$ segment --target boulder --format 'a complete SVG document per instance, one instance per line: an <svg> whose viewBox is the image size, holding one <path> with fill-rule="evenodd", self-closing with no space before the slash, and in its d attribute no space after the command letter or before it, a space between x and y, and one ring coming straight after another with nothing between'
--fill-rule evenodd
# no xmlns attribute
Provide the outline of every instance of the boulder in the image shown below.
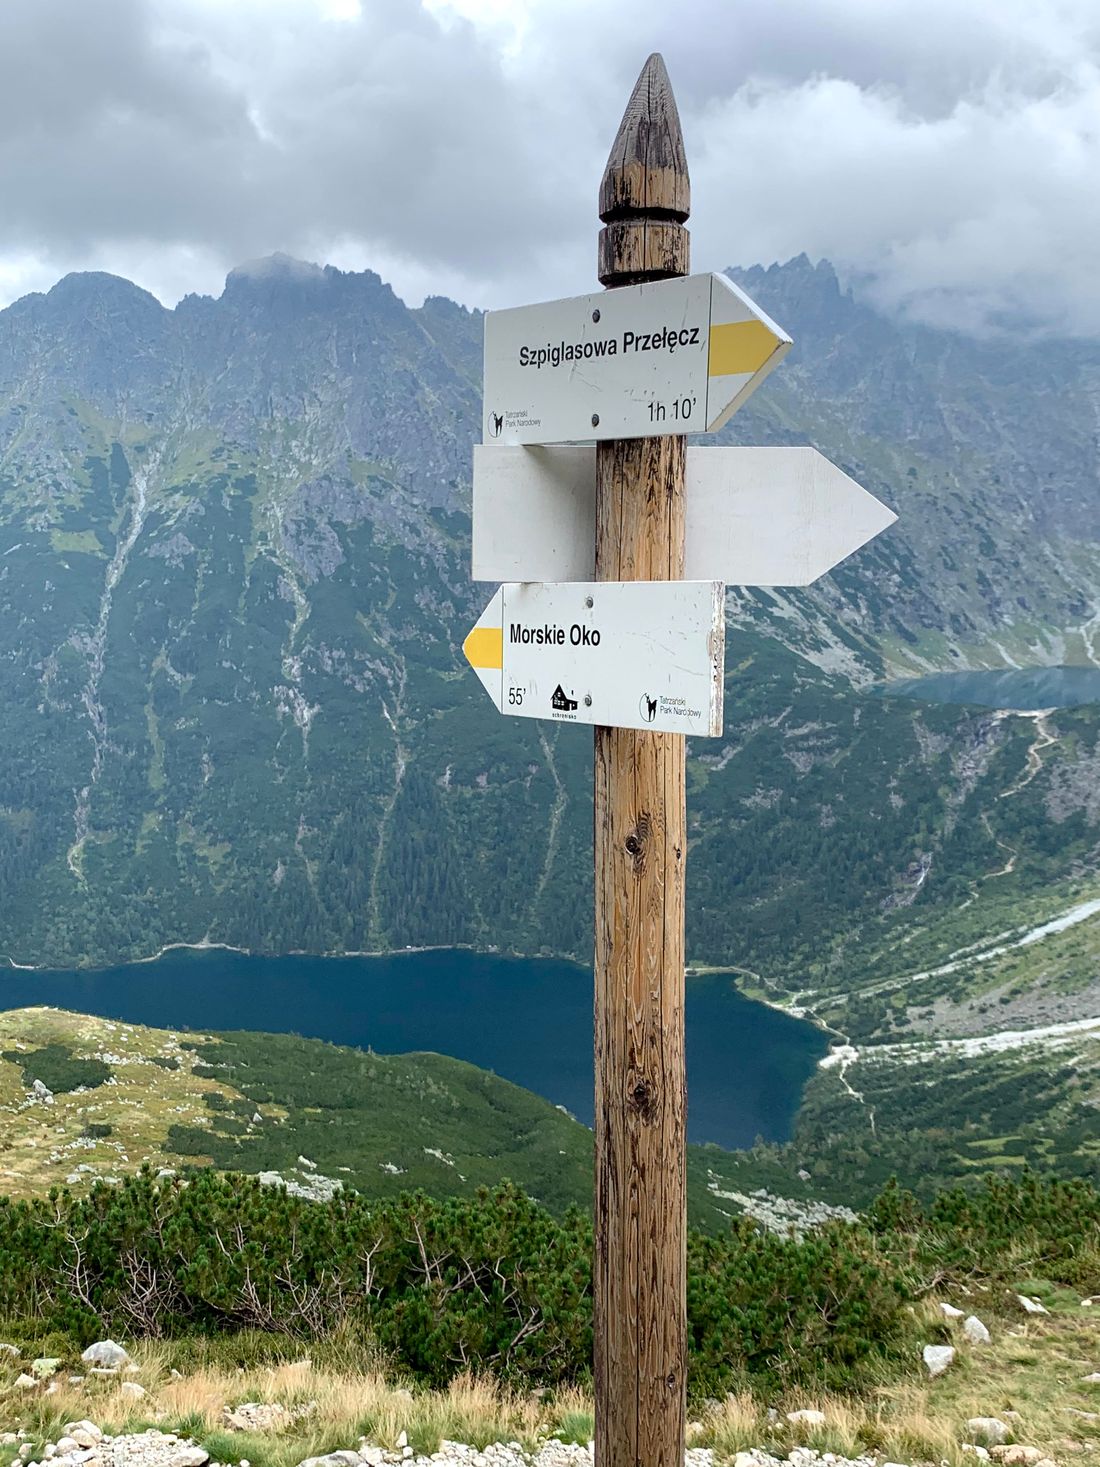
<svg viewBox="0 0 1100 1467"><path fill-rule="evenodd" d="M1016 1298L1025 1311L1030 1314L1037 1315L1047 1315L1049 1312L1042 1303L1035 1299L1030 1298L1021 1294L1017 1293Z"/></svg>
<svg viewBox="0 0 1100 1467"><path fill-rule="evenodd" d="M34 1377L22 1372L15 1380L15 1386L23 1390L34 1388L38 1383Z"/></svg>
<svg viewBox="0 0 1100 1467"><path fill-rule="evenodd" d="M802 1409L786 1413L786 1420L794 1425L817 1426L823 1426L826 1422L825 1414L819 1410L809 1409Z"/></svg>
<svg viewBox="0 0 1100 1467"><path fill-rule="evenodd" d="M18 1359L20 1355L20 1350L15 1345L8 1343L0 1343L0 1356L7 1356L13 1359Z"/></svg>
<svg viewBox="0 0 1100 1467"><path fill-rule="evenodd" d="M67 1436L74 1439L78 1447L82 1449L90 1449L99 1445L103 1439L103 1433L97 1425L87 1419L81 1421L67 1423L63 1429Z"/></svg>
<svg viewBox="0 0 1100 1467"><path fill-rule="evenodd" d="M122 1398L129 1400L141 1400L145 1398L147 1393L144 1387L135 1381L124 1381L119 1388L119 1393Z"/></svg>
<svg viewBox="0 0 1100 1467"><path fill-rule="evenodd" d="M116 1369L129 1362L130 1357L125 1349L111 1340L103 1340L90 1345L82 1354L82 1360L88 1365Z"/></svg>
<svg viewBox="0 0 1100 1467"><path fill-rule="evenodd" d="M967 1421L966 1428L969 1435L974 1438L989 1445L1005 1443L1009 1434L1010 1429L1007 1423L996 1417L986 1416L971 1418Z"/></svg>
<svg viewBox="0 0 1100 1467"><path fill-rule="evenodd" d="M65 1435L60 1438L56 1444L59 1452L63 1455L69 1455L80 1450L79 1443L72 1436Z"/></svg>
<svg viewBox="0 0 1100 1467"><path fill-rule="evenodd" d="M946 1302L941 1302L940 1308L944 1316L951 1320L956 1320L963 1317L964 1311Z"/></svg>
<svg viewBox="0 0 1100 1467"><path fill-rule="evenodd" d="M990 1449L992 1457L1006 1467L1034 1467L1045 1458L1043 1452L1036 1447L1019 1444L997 1445Z"/></svg>
<svg viewBox="0 0 1100 1467"><path fill-rule="evenodd" d="M186 1444L180 1448L174 1451L168 1460L168 1467L204 1467L209 1461L209 1454L205 1449L193 1444Z"/></svg>
<svg viewBox="0 0 1100 1467"><path fill-rule="evenodd" d="M956 1358L956 1349L951 1346L926 1345L923 1349L922 1356L925 1365L931 1378L935 1378L943 1374L954 1362Z"/></svg>
<svg viewBox="0 0 1100 1467"><path fill-rule="evenodd" d="M964 1336L973 1345L982 1345L991 1343L991 1335L985 1324L976 1315L970 1315L965 1320L962 1328Z"/></svg>

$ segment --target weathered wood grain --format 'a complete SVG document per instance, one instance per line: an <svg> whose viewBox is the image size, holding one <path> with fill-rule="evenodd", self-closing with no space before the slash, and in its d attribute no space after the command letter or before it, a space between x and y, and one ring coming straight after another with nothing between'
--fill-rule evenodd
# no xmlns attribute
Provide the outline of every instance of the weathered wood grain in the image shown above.
<svg viewBox="0 0 1100 1467"><path fill-rule="evenodd" d="M684 1058L684 878L686 842L683 736L599 727L595 733L595 1230L595 1321L596 1467L682 1467L684 1447L686 1352L685 1188L686 1090ZM615 141L600 191L600 279L608 287L687 273L689 185L679 121L663 61L652 55L640 75ZM674 580L683 574L685 440L680 436L612 441L597 446L596 578L607 580Z"/></svg>
<svg viewBox="0 0 1100 1467"><path fill-rule="evenodd" d="M688 274L689 234L682 226L690 212L690 183L677 107L662 57L656 53L649 57L638 79L614 141L600 187L599 214L605 225L599 237L598 274L602 284L616 286Z"/></svg>

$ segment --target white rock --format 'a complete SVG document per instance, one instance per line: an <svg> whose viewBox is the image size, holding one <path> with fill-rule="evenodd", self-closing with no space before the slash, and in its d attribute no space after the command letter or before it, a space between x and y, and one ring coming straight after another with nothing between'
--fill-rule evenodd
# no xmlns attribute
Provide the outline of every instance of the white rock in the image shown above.
<svg viewBox="0 0 1100 1467"><path fill-rule="evenodd" d="M1082 1382L1093 1384L1100 1384L1100 1371L1096 1372L1093 1372L1082 1377Z"/></svg>
<svg viewBox="0 0 1100 1467"><path fill-rule="evenodd" d="M405 1448L408 1444L407 1432L403 1429L397 1437L395 1445L399 1449Z"/></svg>
<svg viewBox="0 0 1100 1467"><path fill-rule="evenodd" d="M38 1383L34 1377L23 1372L16 1378L15 1383L16 1387L24 1390L34 1388Z"/></svg>
<svg viewBox="0 0 1100 1467"><path fill-rule="evenodd" d="M975 1315L969 1315L962 1326L965 1338L972 1344L989 1344L991 1340L990 1332L984 1323Z"/></svg>
<svg viewBox="0 0 1100 1467"><path fill-rule="evenodd" d="M786 1413L786 1420L795 1425L821 1426L825 1424L826 1420L825 1414L819 1410L803 1409Z"/></svg>
<svg viewBox="0 0 1100 1467"><path fill-rule="evenodd" d="M126 1381L121 1384L119 1391L120 1396L126 1399L133 1400L140 1400L145 1398L147 1394L145 1388L135 1381Z"/></svg>
<svg viewBox="0 0 1100 1467"><path fill-rule="evenodd" d="M359 1459L368 1467L382 1467L385 1462L385 1452L382 1448L371 1445L364 1445L359 1452Z"/></svg>
<svg viewBox="0 0 1100 1467"><path fill-rule="evenodd" d="M59 1452L64 1455L68 1455L79 1450L79 1444L75 1439L68 1435L64 1435L58 1440L57 1445Z"/></svg>
<svg viewBox="0 0 1100 1467"><path fill-rule="evenodd" d="M168 1460L168 1467L204 1467L209 1461L209 1454L202 1448L195 1445L188 1445L172 1453Z"/></svg>
<svg viewBox="0 0 1100 1467"><path fill-rule="evenodd" d="M67 1423L64 1428L65 1434L76 1441L77 1446L83 1449L97 1446L103 1439L103 1431L94 1423L86 1419L81 1421Z"/></svg>
<svg viewBox="0 0 1100 1467"><path fill-rule="evenodd" d="M13 1359L18 1359L20 1355L20 1351L15 1345L8 1343L0 1343L0 1355L5 1355L9 1356Z"/></svg>
<svg viewBox="0 0 1100 1467"><path fill-rule="evenodd" d="M1003 1444L1007 1439L1010 1430L1008 1424L999 1418L986 1416L971 1418L965 1423L967 1431L971 1436L989 1444Z"/></svg>
<svg viewBox="0 0 1100 1467"><path fill-rule="evenodd" d="M1027 1313L1035 1315L1045 1315L1050 1312L1038 1301L1030 1298L1021 1294L1017 1294L1016 1297L1018 1301Z"/></svg>
<svg viewBox="0 0 1100 1467"><path fill-rule="evenodd" d="M964 1314L963 1310L952 1305L946 1302L941 1302L941 1310L945 1317L952 1320L962 1318Z"/></svg>
<svg viewBox="0 0 1100 1467"><path fill-rule="evenodd" d="M102 1340L94 1343L84 1351L81 1358L86 1364L103 1367L118 1367L129 1362L130 1357L125 1349L111 1340Z"/></svg>
<svg viewBox="0 0 1100 1467"><path fill-rule="evenodd" d="M963 1443L960 1450L965 1454L974 1456L979 1460L983 1462L987 1462L991 1461L990 1454L986 1447L970 1443Z"/></svg>
<svg viewBox="0 0 1100 1467"><path fill-rule="evenodd" d="M922 1357L931 1378L935 1378L943 1374L953 1363L956 1357L956 1349L951 1346L928 1345L923 1348Z"/></svg>
<svg viewBox="0 0 1100 1467"><path fill-rule="evenodd" d="M54 1443L47 1443L43 1454L45 1459L51 1459L57 1455L58 1449Z"/></svg>
<svg viewBox="0 0 1100 1467"><path fill-rule="evenodd" d="M1011 1445L998 1445L991 1448L991 1457L1009 1467L1033 1467L1042 1460L1044 1455L1041 1450L1035 1447L1017 1444Z"/></svg>

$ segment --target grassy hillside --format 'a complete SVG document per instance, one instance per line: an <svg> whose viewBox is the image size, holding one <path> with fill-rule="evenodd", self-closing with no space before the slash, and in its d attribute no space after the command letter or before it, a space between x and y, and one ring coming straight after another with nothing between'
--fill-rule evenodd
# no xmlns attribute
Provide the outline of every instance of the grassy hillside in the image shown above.
<svg viewBox="0 0 1100 1467"><path fill-rule="evenodd" d="M169 1169L201 1164L254 1173L270 1171L321 1196L339 1182L381 1197L421 1187L439 1197L470 1192L509 1177L557 1211L587 1195L591 1172L586 1128L529 1092L465 1063L434 1054L383 1056L285 1035L187 1036L40 1008L0 1013L0 1191L15 1195L38 1193L57 1184L84 1191L96 1177L123 1175L144 1163ZM26 1089L37 1078L54 1093L48 1102Z"/></svg>
<svg viewBox="0 0 1100 1467"><path fill-rule="evenodd" d="M565 1112L527 1090L467 1063L436 1054L381 1055L290 1035L243 1033L188 1035L42 1008L0 1012L0 1195L31 1197L61 1186L83 1195L97 1179L119 1179L145 1165L177 1171L197 1167L276 1176L308 1196L327 1197L340 1185L379 1198L421 1188L436 1197L471 1196L478 1187L511 1180L558 1215L572 1204L588 1209L591 1198L591 1132ZM689 1209L696 1227L721 1230L743 1207L720 1194L739 1165L733 1154L712 1146L689 1148ZM37 1080L51 1092L48 1099L34 1092Z"/></svg>

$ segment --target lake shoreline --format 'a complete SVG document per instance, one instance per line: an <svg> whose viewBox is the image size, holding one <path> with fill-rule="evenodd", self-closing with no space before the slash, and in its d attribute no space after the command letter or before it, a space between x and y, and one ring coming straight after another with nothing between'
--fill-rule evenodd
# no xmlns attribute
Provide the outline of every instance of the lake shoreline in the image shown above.
<svg viewBox="0 0 1100 1467"><path fill-rule="evenodd" d="M534 1092L590 1125L593 1106L591 967L573 960L534 958L443 947L373 956L257 955L208 941L174 945L158 959L98 969L11 968L0 982L0 1010L46 1007L159 1029L213 1033L240 1031L301 1036L390 1055L429 1051L468 1062ZM689 1114L689 1139L730 1149L750 1146L758 1135L777 1142L788 1138L806 1085L829 1046L829 1037L815 1024L741 990L730 971L700 971L696 966L688 983L685 1021L692 1102Z"/></svg>

